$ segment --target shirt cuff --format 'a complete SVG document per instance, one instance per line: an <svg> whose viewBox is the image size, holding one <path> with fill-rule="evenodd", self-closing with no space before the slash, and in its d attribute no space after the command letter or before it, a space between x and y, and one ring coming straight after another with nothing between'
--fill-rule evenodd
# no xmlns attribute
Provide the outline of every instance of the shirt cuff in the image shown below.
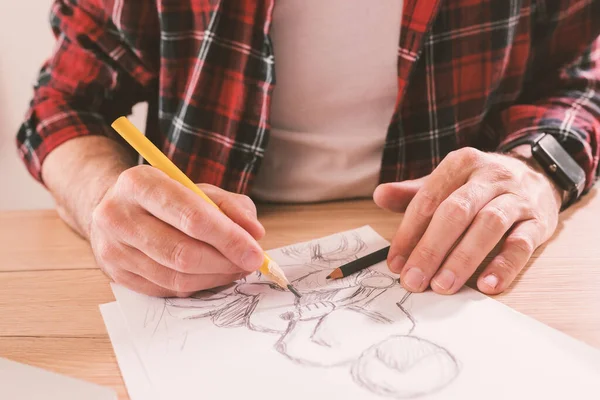
<svg viewBox="0 0 600 400"><path fill-rule="evenodd" d="M40 183L44 185L41 172L43 163L48 155L61 144L75 138L95 135L116 138L116 134L112 131L101 114L89 112L63 111L38 121L34 113L22 124L17 135L18 153L25 164L30 174Z"/></svg>

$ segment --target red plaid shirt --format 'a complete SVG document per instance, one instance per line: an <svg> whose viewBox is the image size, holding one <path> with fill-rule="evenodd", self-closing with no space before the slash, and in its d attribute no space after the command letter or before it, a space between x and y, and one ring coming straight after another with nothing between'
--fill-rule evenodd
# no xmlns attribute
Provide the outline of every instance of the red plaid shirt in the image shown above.
<svg viewBox="0 0 600 400"><path fill-rule="evenodd" d="M41 181L40 169L45 157L62 142L83 135L105 135L118 139L109 124L119 116L129 113L135 103L148 102L149 106L146 134L194 181L210 183L235 192L248 193L267 147L269 132L269 110L276 68L269 36L274 0L170 0L144 1L122 0L55 0L50 22L57 39L55 50L40 72L31 106L17 138L20 154L32 175ZM519 137L541 131L554 134L587 172L587 190L597 178L600 147L600 0L405 0L398 54L398 102L389 126L381 167L381 182L418 178L431 172L450 151L467 146L490 151Z"/></svg>

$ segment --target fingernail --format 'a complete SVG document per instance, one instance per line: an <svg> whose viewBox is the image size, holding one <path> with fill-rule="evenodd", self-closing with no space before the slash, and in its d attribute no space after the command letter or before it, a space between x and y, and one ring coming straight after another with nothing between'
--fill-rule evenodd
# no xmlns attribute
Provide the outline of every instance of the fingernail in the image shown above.
<svg viewBox="0 0 600 400"><path fill-rule="evenodd" d="M433 279L432 283L436 284L440 288L445 291L447 291L451 289L454 283L456 278L455 274L451 271L447 269L442 269L438 275Z"/></svg>
<svg viewBox="0 0 600 400"><path fill-rule="evenodd" d="M406 258L400 255L396 255L392 260L390 264L390 268L392 272L399 273L400 273L406 262Z"/></svg>
<svg viewBox="0 0 600 400"><path fill-rule="evenodd" d="M404 277L404 282L406 286L413 290L419 290L425 279L425 276L422 271L422 270L416 267L414 267L409 269L406 273Z"/></svg>
<svg viewBox="0 0 600 400"><path fill-rule="evenodd" d="M243 268L249 271L254 271L258 269L262 264L264 259L264 255L260 252L253 248L249 248L244 254L242 260L242 264Z"/></svg>
<svg viewBox="0 0 600 400"><path fill-rule="evenodd" d="M498 280L497 276L493 274L489 274L483 278L483 281L484 283L492 288L496 288L496 287L498 284Z"/></svg>

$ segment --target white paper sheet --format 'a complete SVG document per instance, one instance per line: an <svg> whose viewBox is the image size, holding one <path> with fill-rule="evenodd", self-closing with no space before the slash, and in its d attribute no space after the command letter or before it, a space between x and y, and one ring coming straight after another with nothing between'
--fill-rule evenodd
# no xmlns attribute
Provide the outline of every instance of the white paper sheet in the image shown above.
<svg viewBox="0 0 600 400"><path fill-rule="evenodd" d="M100 310L112 344L116 355L117 361L129 395L131 400L158 400L153 391L152 386L145 369L137 353L124 318L117 302L100 305Z"/></svg>
<svg viewBox="0 0 600 400"><path fill-rule="evenodd" d="M469 288L453 296L444 296L433 293L409 294L399 284L384 262L342 280L332 281L324 279L332 268L389 244L368 226L356 230L268 252L304 296L298 302L290 292L279 290L263 279L254 275L234 285L189 299L159 299L138 294L116 285L113 289L127 323L135 346L157 393L166 399L200 394L212 398L260 397L264 399L311 399L350 398L355 399L408 398L441 399L455 398L470 399L542 398L546 399L597 398L600 388L600 352L515 311Z"/></svg>

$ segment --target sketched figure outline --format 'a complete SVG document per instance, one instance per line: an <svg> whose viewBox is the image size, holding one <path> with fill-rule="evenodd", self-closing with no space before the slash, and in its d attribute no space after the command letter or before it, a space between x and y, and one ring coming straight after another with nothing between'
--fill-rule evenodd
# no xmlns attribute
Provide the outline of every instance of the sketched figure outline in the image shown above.
<svg viewBox="0 0 600 400"><path fill-rule="evenodd" d="M418 398L440 391L454 381L460 372L457 359L445 348L413 334L417 323L407 308L410 292L403 291L397 280L390 275L369 268L345 278L322 285L324 276L334 267L355 259L367 246L358 234L340 234L338 243L331 248L324 248L320 243L310 242L281 249L292 262L282 267L297 274L290 281L303 291L301 300L292 296L282 301L276 301L285 294L278 286L266 281L249 282L244 279L222 288L203 291L187 299L165 299L163 310L173 318L184 319L209 318L215 326L222 328L246 328L252 331L278 335L274 349L293 363L307 367L328 368L348 367L351 378L358 386L376 395L400 399ZM370 344L367 339L357 347L355 342L344 343L335 329L336 318L369 323L396 329L398 320L402 322L403 332L387 331ZM398 314L389 317L370 305L391 289L405 292L399 301L394 301Z"/></svg>

